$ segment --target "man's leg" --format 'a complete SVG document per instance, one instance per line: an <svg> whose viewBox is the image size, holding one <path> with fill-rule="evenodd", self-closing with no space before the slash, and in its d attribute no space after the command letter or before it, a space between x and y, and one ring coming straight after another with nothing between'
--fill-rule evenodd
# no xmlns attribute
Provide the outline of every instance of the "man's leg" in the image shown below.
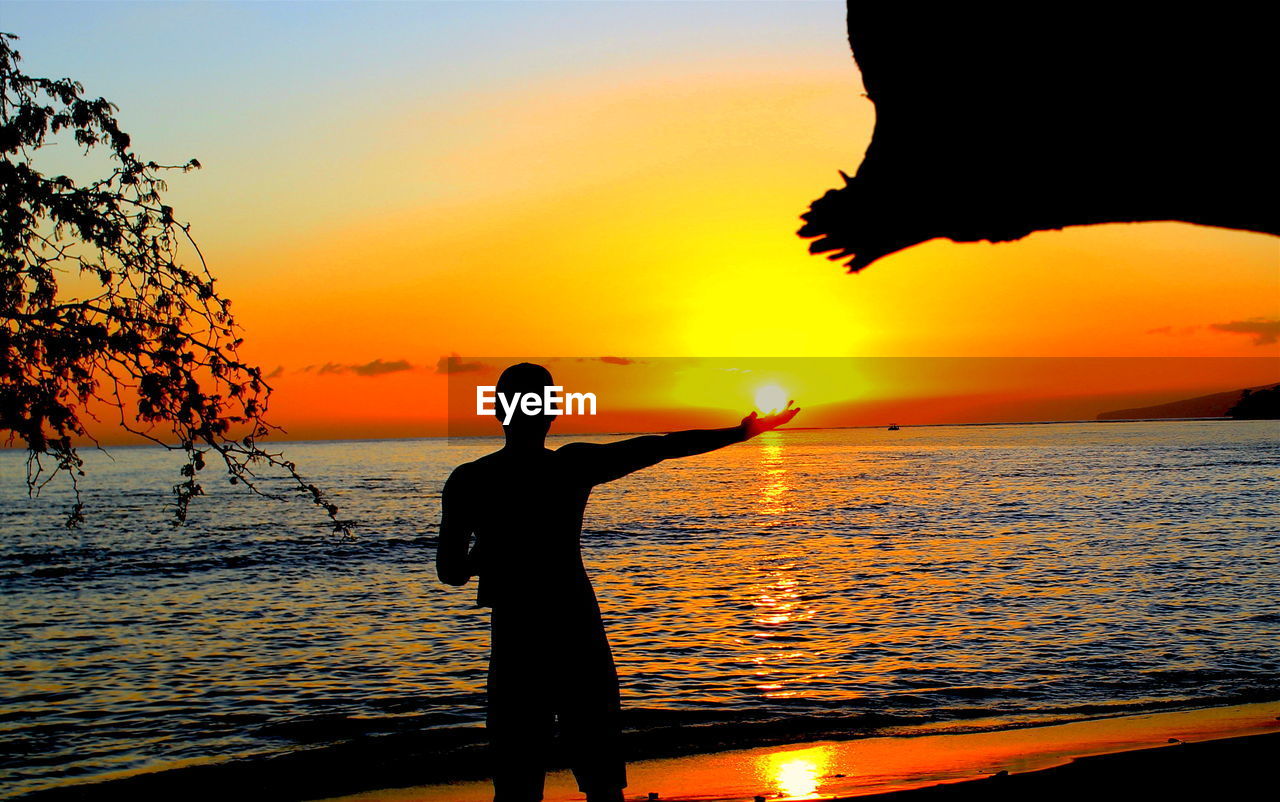
<svg viewBox="0 0 1280 802"><path fill-rule="evenodd" d="M616 716L589 715L580 708L573 712L566 711L559 716L561 734L579 789L586 794L590 802L620 799L627 784L626 767L620 746L620 734Z"/></svg>
<svg viewBox="0 0 1280 802"><path fill-rule="evenodd" d="M488 734L496 802L539 802L543 797L544 778L554 726L554 713L545 692L545 677L535 650L527 637L528 629L524 622L513 617L509 620L495 611L493 616L492 647L488 676L486 729Z"/></svg>
<svg viewBox="0 0 1280 802"><path fill-rule="evenodd" d="M610 650L602 629L590 633L572 652L572 665L567 667L557 708L561 737L580 790L587 794L588 802L614 802L623 798L622 790L627 784L625 763L621 746L621 707L618 681Z"/></svg>
<svg viewBox="0 0 1280 802"><path fill-rule="evenodd" d="M549 711L545 718L531 716L522 721L512 721L511 711L494 711L491 707L487 726L493 765L494 802L540 802L543 797L547 753L546 744L550 739L551 717Z"/></svg>

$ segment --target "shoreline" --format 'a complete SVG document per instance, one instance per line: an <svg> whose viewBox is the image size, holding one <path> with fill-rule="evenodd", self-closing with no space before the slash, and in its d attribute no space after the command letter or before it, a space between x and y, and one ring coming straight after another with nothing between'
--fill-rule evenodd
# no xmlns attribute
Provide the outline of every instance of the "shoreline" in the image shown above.
<svg viewBox="0 0 1280 802"><path fill-rule="evenodd" d="M1147 799L1207 799L1244 798L1274 782L1274 772L1269 764L1280 751L1280 733L1273 733L1167 744L1163 746L1075 758L1062 765L1020 773L998 774L988 777L885 793L832 799L827 802L913 802L938 799L965 802L984 800L1077 800L1089 797Z"/></svg>
<svg viewBox="0 0 1280 802"><path fill-rule="evenodd" d="M667 776L701 790L691 797L660 795L659 799L752 800L757 794L724 792L725 780L748 769L752 787L787 755L826 764L835 756L880 767L898 766L892 774L899 782L895 789L914 787L935 774L942 754L980 751L1005 741L995 754L1013 758L1019 772L1030 764L1041 770L1084 755L1112 751L1116 742L1125 750L1164 745L1162 738L1135 746L1137 736L1157 726L1157 736L1175 731L1191 740L1230 737L1280 730L1280 699L1202 707L1163 708L1036 721L1014 718L964 719L912 724L845 719L843 728L831 720L821 727L796 727L794 722L711 722L688 729L646 728L627 731L631 792L657 775L656 787L670 787ZM125 796L139 800L166 799L292 802L346 802L489 801L491 793L482 725L362 736L314 748L304 747L275 752L209 755L132 768L0 795L0 799L61 802ZM548 770L548 800L580 800L567 769ZM820 799L835 802L837 787L858 783L857 774L831 769L824 794L816 797L765 795L769 799ZM1085 730L1069 741L1076 745L1066 751L1043 746L1045 734ZM881 784L843 789L840 793L874 794L884 789ZM1079 744L1096 747L1099 733L1121 732L1101 739L1105 748L1080 750ZM1002 769L991 765L987 774L967 772L960 780L981 778ZM956 776L943 774L938 781L956 782ZM439 771L442 761L452 767L442 776ZM915 761L903 770L903 755ZM646 799L649 791L627 799Z"/></svg>
<svg viewBox="0 0 1280 802"><path fill-rule="evenodd" d="M1121 784L1139 775L1179 776L1178 785L1209 780L1214 771L1244 772L1266 768L1257 755L1280 753L1280 704L1279 700L1229 706L1134 714L1050 724L955 732L942 728L832 740L811 740L634 760L628 766L627 800L646 800L651 792L662 802L751 802L758 796L773 800L887 800L927 798L990 799L996 789L1018 789L1016 798L1051 798L1059 784L1075 782L1083 790L1091 783ZM304 750L259 760L200 760L156 770L130 771L94 782L69 783L32 791L10 798L46 802L108 798L209 800L247 802L490 802L493 789L487 780L423 783L414 776L436 753L429 740L402 751L384 742L356 744L317 763ZM582 798L568 770L548 771L545 802L579 802ZM1193 777L1169 746L1196 750L1200 767ZM1201 749L1203 744L1220 742L1233 745Z"/></svg>
<svg viewBox="0 0 1280 802"><path fill-rule="evenodd" d="M661 802L749 802L759 796L769 800L889 800L927 798L982 799L1001 798L1006 791L1019 798L1049 798L1070 784L1095 790L1097 782L1117 786L1133 779L1135 790L1150 788L1154 772L1177 779L1177 787L1200 781L1219 788L1223 778L1211 773L1229 769L1239 778L1242 767L1265 771L1257 756L1275 752L1280 742L1280 701L1226 707L1125 716L1043 726L954 734L875 736L845 741L822 741L632 762L626 799L644 800L653 792ZM313 800L322 802L488 802L493 791L486 781L377 790ZM545 802L582 800L568 771L548 773ZM1195 777L1180 768L1193 751L1202 769Z"/></svg>

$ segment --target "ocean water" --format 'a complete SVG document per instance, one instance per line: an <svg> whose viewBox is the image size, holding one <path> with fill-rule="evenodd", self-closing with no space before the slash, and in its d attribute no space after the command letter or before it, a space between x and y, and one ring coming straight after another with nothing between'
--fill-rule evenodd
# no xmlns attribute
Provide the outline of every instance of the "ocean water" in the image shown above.
<svg viewBox="0 0 1280 802"><path fill-rule="evenodd" d="M1280 426L1273 422L1208 421L791 431L653 468L594 491L582 542L618 662L631 742L645 754L826 736L1023 724L1143 711L1280 699L1280 536L1277 532ZM21 451L0 452L0 778L6 796L136 770L284 754L325 756L354 742L431 745L418 770L443 779L466 773L482 735L488 611L474 607L474 587L450 588L436 582L433 563L440 488L452 466L493 449L497 441L477 439L458 446L435 440L284 444L285 453L362 525L352 541L331 535L321 514L302 500L264 501L209 476L210 495L194 504L187 527L168 524L178 462L160 449L122 448L88 456L86 527L69 532L62 525L66 491L52 485L38 500L27 499Z"/></svg>

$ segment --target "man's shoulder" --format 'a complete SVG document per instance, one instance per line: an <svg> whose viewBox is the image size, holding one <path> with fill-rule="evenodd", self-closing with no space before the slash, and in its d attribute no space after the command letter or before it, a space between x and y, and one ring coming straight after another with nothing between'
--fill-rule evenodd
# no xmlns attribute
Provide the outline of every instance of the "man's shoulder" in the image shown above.
<svg viewBox="0 0 1280 802"><path fill-rule="evenodd" d="M601 454L608 451L606 444L587 442L572 442L560 446L552 452L555 458L565 463L574 464L599 458Z"/></svg>
<svg viewBox="0 0 1280 802"><path fill-rule="evenodd" d="M450 474L447 481L452 484L456 484L469 481L471 478L483 473L491 464L490 455L486 455L474 460L457 465Z"/></svg>
<svg viewBox="0 0 1280 802"><path fill-rule="evenodd" d="M552 452L558 455L571 456L583 453L599 447L602 444L585 442L571 442L560 446Z"/></svg>

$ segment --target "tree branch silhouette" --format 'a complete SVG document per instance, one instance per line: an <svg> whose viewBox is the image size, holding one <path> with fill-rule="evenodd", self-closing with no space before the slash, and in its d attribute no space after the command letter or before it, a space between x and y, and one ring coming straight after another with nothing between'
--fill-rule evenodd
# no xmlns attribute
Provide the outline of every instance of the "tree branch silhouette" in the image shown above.
<svg viewBox="0 0 1280 802"><path fill-rule="evenodd" d="M197 159L175 166L140 159L115 117L118 108L102 98L85 99L83 85L70 79L35 78L21 73L13 34L0 33L0 429L27 446L27 488L33 496L58 475L67 475L75 498L66 525L78 526L85 518L78 479L85 473L75 442L83 438L97 444L84 418L97 420L87 406L97 402L117 411L122 428L186 456L175 492L174 524L185 522L192 499L204 494L200 479L209 457L224 464L230 482L263 496L281 498L258 485L262 470L279 469L329 517L335 530L349 535L351 522L339 519L337 506L278 452L263 451L258 442L279 429L265 420L271 389L260 369L241 360L239 329L231 312L231 301L221 295L190 229L162 199L165 172L199 169ZM66 175L46 176L36 168L37 153L69 136L85 157L107 155L106 175L81 185ZM76 296L68 294L66 284L76 284Z"/></svg>

